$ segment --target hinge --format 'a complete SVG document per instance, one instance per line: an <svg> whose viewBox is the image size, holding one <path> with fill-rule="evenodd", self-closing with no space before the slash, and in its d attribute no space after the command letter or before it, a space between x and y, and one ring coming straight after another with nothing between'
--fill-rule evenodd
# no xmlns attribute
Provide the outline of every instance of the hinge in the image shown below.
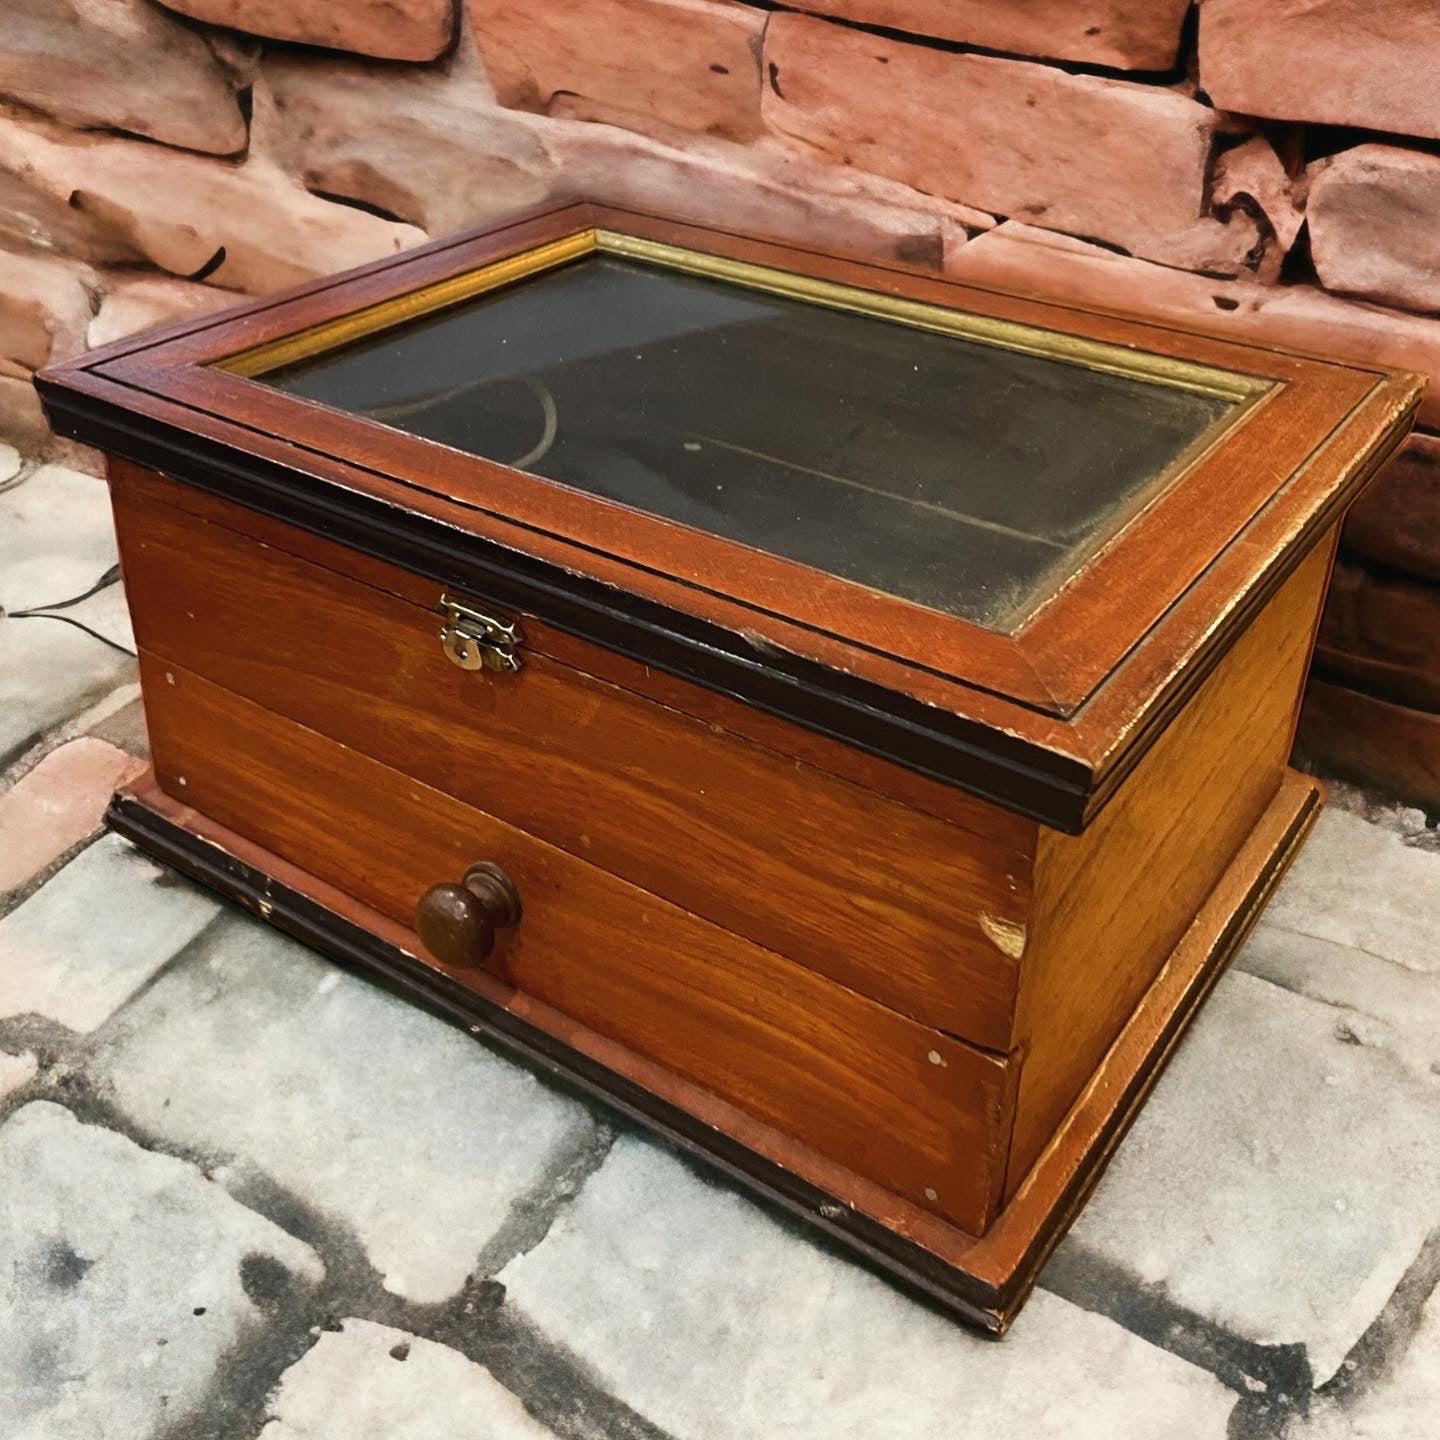
<svg viewBox="0 0 1440 1440"><path fill-rule="evenodd" d="M444 593L439 604L446 620L438 632L445 653L452 662L466 670L488 669L499 672L519 671L522 662L516 651L524 640L517 626L485 614Z"/></svg>

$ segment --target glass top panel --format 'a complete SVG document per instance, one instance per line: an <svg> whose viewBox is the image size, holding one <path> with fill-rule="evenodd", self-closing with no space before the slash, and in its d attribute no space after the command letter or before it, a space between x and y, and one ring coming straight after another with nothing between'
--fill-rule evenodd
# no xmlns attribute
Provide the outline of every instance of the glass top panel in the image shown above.
<svg viewBox="0 0 1440 1440"><path fill-rule="evenodd" d="M1234 414L1240 401L942 334L623 259L597 255L257 377L264 384L769 552L990 628L1012 628L1061 585L1151 494L1175 464Z"/></svg>

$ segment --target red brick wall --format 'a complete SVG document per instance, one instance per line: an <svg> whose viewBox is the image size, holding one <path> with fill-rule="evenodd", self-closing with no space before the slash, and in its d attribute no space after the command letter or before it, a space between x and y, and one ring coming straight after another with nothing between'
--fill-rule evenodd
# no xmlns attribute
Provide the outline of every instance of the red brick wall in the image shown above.
<svg viewBox="0 0 1440 1440"><path fill-rule="evenodd" d="M964 278L1335 354L1440 372L1440 4L1435 0L865 0L793 0L788 8L721 0L6 0L0 15L0 431L33 445L46 441L28 375L46 361L166 318L346 266L553 197L579 193L941 269ZM1326 764L1440 805L1440 440L1411 446L1351 523L1303 742ZM1440 433L1440 385L1422 407L1421 426Z"/></svg>

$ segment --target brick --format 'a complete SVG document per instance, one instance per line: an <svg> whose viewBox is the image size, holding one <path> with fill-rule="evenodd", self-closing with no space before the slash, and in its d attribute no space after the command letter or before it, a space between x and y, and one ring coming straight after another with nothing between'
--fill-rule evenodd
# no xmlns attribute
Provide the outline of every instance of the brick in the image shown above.
<svg viewBox="0 0 1440 1440"><path fill-rule="evenodd" d="M501 105L661 132L694 131L745 140L761 132L759 50L767 12L732 0L588 0L584 5L517 5L508 0L466 0L472 34Z"/></svg>
<svg viewBox="0 0 1440 1440"><path fill-rule="evenodd" d="M263 71L275 97L274 147L278 158L302 183L322 192L360 200L438 236L479 225L540 204L549 196L556 168L532 117L496 107L483 80L422 70L394 73L348 59L279 54L268 57Z"/></svg>
<svg viewBox="0 0 1440 1440"><path fill-rule="evenodd" d="M1407 574L1440 582L1440 438L1413 432L1401 449L1350 510L1343 531L1346 550L1357 558Z"/></svg>
<svg viewBox="0 0 1440 1440"><path fill-rule="evenodd" d="M244 149L248 134L236 96L237 79L200 34L145 0L6 0L5 43L0 49L0 93L76 127L120 130L189 149L224 155Z"/></svg>
<svg viewBox="0 0 1440 1440"><path fill-rule="evenodd" d="M92 587L117 561L118 555L107 489L96 479L61 466L49 465L37 469L21 485L0 494L0 606L7 612L31 609L70 600Z"/></svg>
<svg viewBox="0 0 1440 1440"><path fill-rule="evenodd" d="M98 301L98 277L85 263L48 255L11 253L0 250L0 356L32 371L54 360L69 358L84 348L85 333Z"/></svg>
<svg viewBox="0 0 1440 1440"><path fill-rule="evenodd" d="M1045 227L1098 238L1154 260L1231 274L1242 266L1259 236L1252 219L1237 213L1228 225L1204 214L1216 112L1174 89L1061 71L1029 62L946 52L858 31L808 16L777 11L765 32L763 112L772 128L820 150L833 161L889 177L914 188Z"/></svg>
<svg viewBox="0 0 1440 1440"><path fill-rule="evenodd" d="M147 1150L101 1127L81 1123L59 1105L34 1101L0 1126L0 1384L7 1434L33 1440L151 1440L201 1417L218 1367L236 1347L259 1337L268 1317L246 1288L257 1270L269 1270L266 1289L304 1293L323 1278L323 1267L310 1247L235 1202L191 1164Z"/></svg>
<svg viewBox="0 0 1440 1440"><path fill-rule="evenodd" d="M160 0L166 8L207 23L273 39L348 51L384 59L418 61L436 59L453 38L455 0L351 0L339 5L330 0Z"/></svg>
<svg viewBox="0 0 1440 1440"><path fill-rule="evenodd" d="M1345 516L1345 551L1360 559L1429 580L1440 580L1440 437L1413 433Z"/></svg>
<svg viewBox="0 0 1440 1440"><path fill-rule="evenodd" d="M92 1072L130 1121L167 1142L213 1155L237 1194L257 1175L269 1179L356 1237L387 1289L416 1303L437 1303L455 1295L507 1222L517 1201L547 1187L598 1139L587 1111L429 1015L349 975L265 927L237 918L226 922L120 1015L92 1063Z"/></svg>
<svg viewBox="0 0 1440 1440"><path fill-rule="evenodd" d="M29 450L37 450L50 439L49 428L38 395L31 381L31 372L0 357L0 433Z"/></svg>
<svg viewBox="0 0 1440 1440"><path fill-rule="evenodd" d="M104 276L105 293L86 333L86 348L95 348L162 325L220 309L241 299L238 294L216 287L194 284L167 276L113 272Z"/></svg>
<svg viewBox="0 0 1440 1440"><path fill-rule="evenodd" d="M1295 183L1287 173L1272 144L1262 136L1252 136L1218 155L1212 189L1212 204L1219 213L1227 213L1238 207L1261 216L1273 235L1273 241L1266 246L1259 270L1262 279L1273 282L1278 277L1283 262L1298 238L1305 216Z"/></svg>
<svg viewBox="0 0 1440 1440"><path fill-rule="evenodd" d="M38 1072L38 1057L29 1051L16 1054L0 1051L0 1102L29 1083Z"/></svg>
<svg viewBox="0 0 1440 1440"><path fill-rule="evenodd" d="M1163 71L1175 66L1188 0L1032 0L998 5L992 0L796 0L793 8L846 19L854 22L1021 55L1076 61L1115 68Z"/></svg>
<svg viewBox="0 0 1440 1440"><path fill-rule="evenodd" d="M76 739L51 752L8 791L0 792L0 895L20 887L70 848L98 830L112 791L145 768L142 762L102 740L87 736Z"/></svg>
<svg viewBox="0 0 1440 1440"><path fill-rule="evenodd" d="M1284 1430L1283 1440L1418 1440L1434 1431L1436 1414L1440 1414L1440 1288L1431 1292L1412 1331L1396 1338L1385 1371L1370 1385L1348 1396L1323 1399L1308 1416L1296 1417Z"/></svg>
<svg viewBox="0 0 1440 1440"><path fill-rule="evenodd" d="M338 1329L322 1333L312 1348L283 1374L266 1408L270 1418L262 1432L262 1440L435 1440L552 1440L552 1432L528 1416L521 1402L483 1368L450 1348L407 1332L352 1317L341 1322Z"/></svg>
<svg viewBox="0 0 1440 1440"><path fill-rule="evenodd" d="M1440 979L1440 948L1434 941L1440 933L1440 854L1415 847L1394 831L1343 811L1330 809L1321 816L1302 853L1303 862L1295 865L1271 902L1266 914L1266 925L1316 937Z"/></svg>
<svg viewBox="0 0 1440 1440"><path fill-rule="evenodd" d="M1342 151L1311 166L1307 210L1312 255L1318 276L1326 288L1386 305L1422 311L1440 311L1440 156L1390 145L1366 144Z"/></svg>
<svg viewBox="0 0 1440 1440"><path fill-rule="evenodd" d="M292 174L313 188L375 205L437 234L487 222L522 208L574 196L880 259L940 266L947 243L963 243L967 230L989 228L992 216L920 193L892 181L828 164L771 139L745 144L691 137L683 148L626 129L496 107L467 80L422 71L395 77L351 61L280 56L267 59L265 72L277 100L276 152Z"/></svg>
<svg viewBox="0 0 1440 1440"><path fill-rule="evenodd" d="M19 619L0 614L0 769L4 768L48 732L136 678L135 661L68 625L40 618Z"/></svg>
<svg viewBox="0 0 1440 1440"><path fill-rule="evenodd" d="M1295 750L1308 768L1378 790L1440 815L1440 715L1389 702L1313 676L1307 685Z"/></svg>
<svg viewBox="0 0 1440 1440"><path fill-rule="evenodd" d="M1326 604L1315 657L1316 670L1326 678L1412 708L1440 713L1440 584L1374 570L1343 557L1337 561Z"/></svg>
<svg viewBox="0 0 1440 1440"><path fill-rule="evenodd" d="M1440 8L1431 0L1269 0L1201 0L1199 36L1199 83L1217 106L1225 110L1277 119L1350 126L1440 139L1440 109L1435 100L1435 76L1440 70Z"/></svg>
<svg viewBox="0 0 1440 1440"><path fill-rule="evenodd" d="M0 199L9 186L21 192L39 230L51 230L54 209L82 214L88 223L79 254L101 250L107 259L143 260L168 273L188 278L203 271L219 287L260 294L399 252L425 238L422 231L313 196L256 149L240 165L129 139L72 132L38 119L0 113ZM270 102L257 88L257 110Z"/></svg>
<svg viewBox="0 0 1440 1440"><path fill-rule="evenodd" d="M723 1440L814 1435L818 1416L827 1440L870 1440L877 1435L950 1435L962 1415L964 1433L1005 1439L1063 1434L1071 1440L1203 1440L1224 1435L1233 1397L1213 1377L1091 1313L1041 1290L999 1346L910 1300L875 1276L818 1247L725 1188L707 1182L665 1151L624 1136L542 1242L501 1271L508 1298L542 1333L580 1359L613 1394L671 1435Z"/></svg>
<svg viewBox="0 0 1440 1440"><path fill-rule="evenodd" d="M97 840L0 922L0 1018L37 1014L81 1033L95 1030L189 943L217 914L218 902L141 854L120 836L109 834Z"/></svg>
<svg viewBox="0 0 1440 1440"><path fill-rule="evenodd" d="M949 250L966 242L968 232L990 228L994 218L971 207L941 200L892 181L805 155L772 140L741 147L717 142L682 150L614 128L549 121L545 140L561 169L564 188L578 196L810 246L864 259L892 260L939 270Z"/></svg>

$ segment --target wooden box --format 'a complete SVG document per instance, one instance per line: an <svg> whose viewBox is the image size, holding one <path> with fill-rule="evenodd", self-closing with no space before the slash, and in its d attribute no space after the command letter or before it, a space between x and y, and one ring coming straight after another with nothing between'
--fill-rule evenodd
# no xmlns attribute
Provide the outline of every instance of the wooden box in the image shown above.
<svg viewBox="0 0 1440 1440"><path fill-rule="evenodd" d="M645 217L577 204L97 351L40 379L55 428L106 451L154 754L154 777L114 801L114 826L305 940L370 969L657 1130L979 1326L1003 1330L1214 976L1243 936L1315 814L1317 787L1286 764L1340 515L1406 431L1419 380L1211 339Z"/></svg>

